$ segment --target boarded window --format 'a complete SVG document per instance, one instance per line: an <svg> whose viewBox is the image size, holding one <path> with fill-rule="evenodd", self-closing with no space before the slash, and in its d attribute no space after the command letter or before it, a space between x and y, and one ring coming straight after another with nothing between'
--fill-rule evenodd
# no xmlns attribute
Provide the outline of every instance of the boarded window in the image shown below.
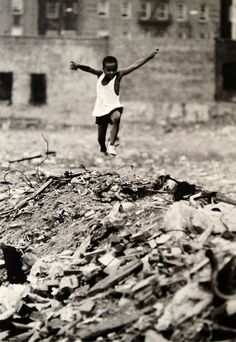
<svg viewBox="0 0 236 342"><path fill-rule="evenodd" d="M0 73L0 101L8 101L9 104L11 104L12 100L12 91L13 77L13 73L10 72L8 73L3 72L5 73Z"/></svg>
<svg viewBox="0 0 236 342"><path fill-rule="evenodd" d="M222 75L223 73L223 89L227 91L236 91L236 63L227 63L223 65Z"/></svg>
<svg viewBox="0 0 236 342"><path fill-rule="evenodd" d="M42 105L46 103L46 97L47 86L46 75L44 74L31 74L31 92L30 103L34 105Z"/></svg>

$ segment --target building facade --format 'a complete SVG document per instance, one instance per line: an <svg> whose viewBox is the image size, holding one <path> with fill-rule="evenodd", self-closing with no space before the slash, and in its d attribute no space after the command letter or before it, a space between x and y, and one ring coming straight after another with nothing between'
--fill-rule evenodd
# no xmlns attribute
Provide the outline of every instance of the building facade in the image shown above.
<svg viewBox="0 0 236 342"><path fill-rule="evenodd" d="M174 119L180 112L182 117L188 116L188 108L194 108L195 117L207 105L215 100L235 102L236 87L230 75L234 67L236 53L231 56L227 49L233 49L236 38L236 0L78 0L0 0L0 102L1 114L22 112L42 114L47 106L56 115L61 114L63 118L80 117L92 110L95 93L95 78L82 72L74 73L69 70L70 59L82 64L89 64L95 67L101 67L101 59L109 53L117 56L120 66L124 67L150 53L157 47L161 50L158 60L151 62L124 80L122 92L123 100L134 115L148 115L152 118L156 115L172 115Z"/></svg>
<svg viewBox="0 0 236 342"><path fill-rule="evenodd" d="M134 34L147 33L154 37L168 37L184 39L192 38L195 39L212 39L218 33L219 21L219 5L218 1L210 0L205 1L197 0L95 0L1 0L0 5L0 17L1 21L0 30L0 35L17 36L99 36L110 36L115 33L130 37ZM236 30L234 27L234 34L236 37Z"/></svg>

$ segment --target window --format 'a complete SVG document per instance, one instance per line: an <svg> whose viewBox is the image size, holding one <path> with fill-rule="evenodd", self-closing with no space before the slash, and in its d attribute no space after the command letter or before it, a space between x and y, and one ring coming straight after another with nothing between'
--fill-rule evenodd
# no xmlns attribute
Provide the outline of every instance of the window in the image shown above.
<svg viewBox="0 0 236 342"><path fill-rule="evenodd" d="M23 0L12 0L11 3L12 22L11 29L11 34L14 36L20 36L23 34L23 30L22 19L24 12L24 5Z"/></svg>
<svg viewBox="0 0 236 342"><path fill-rule="evenodd" d="M5 72L1 73L0 74L0 101L8 101L9 104L11 104L12 100L12 91L13 77L13 73L9 72L5 73Z"/></svg>
<svg viewBox="0 0 236 342"><path fill-rule="evenodd" d="M60 30L60 18L59 20L60 14L60 4L59 0L46 0L45 17L46 31L55 31L59 32Z"/></svg>
<svg viewBox="0 0 236 342"><path fill-rule="evenodd" d="M223 77L223 89L227 91L236 91L236 63L227 63L223 65L223 71L222 69Z"/></svg>
<svg viewBox="0 0 236 342"><path fill-rule="evenodd" d="M13 15L12 18L11 35L14 36L21 36L23 34L22 17L21 15Z"/></svg>
<svg viewBox="0 0 236 342"><path fill-rule="evenodd" d="M132 4L130 0L122 0L121 3L121 16L124 18L131 18L132 14Z"/></svg>
<svg viewBox="0 0 236 342"><path fill-rule="evenodd" d="M31 90L30 103L34 105L42 105L46 103L46 90L47 86L46 75L44 74L31 74Z"/></svg>
<svg viewBox="0 0 236 342"><path fill-rule="evenodd" d="M199 14L199 20L202 21L207 21L209 18L209 9L207 5L206 4L202 4L200 5Z"/></svg>
<svg viewBox="0 0 236 342"><path fill-rule="evenodd" d="M99 16L104 17L108 17L109 15L109 1L107 0L98 0L97 5L97 12Z"/></svg>
<svg viewBox="0 0 236 342"><path fill-rule="evenodd" d="M203 32L202 31L199 35L200 39L204 39L207 38L206 34Z"/></svg>
<svg viewBox="0 0 236 342"><path fill-rule="evenodd" d="M179 21L186 21L187 19L187 8L185 4L181 3L179 3L178 5L177 3L176 14L176 20Z"/></svg>
<svg viewBox="0 0 236 342"><path fill-rule="evenodd" d="M59 2L54 2L50 1L49 3L49 0L46 4L46 18L50 20L51 19L58 19L59 17Z"/></svg>
<svg viewBox="0 0 236 342"><path fill-rule="evenodd" d="M150 18L151 14L151 3L146 1L142 1L140 4L140 9L139 18L143 20L148 20Z"/></svg>
<svg viewBox="0 0 236 342"><path fill-rule="evenodd" d="M77 5L77 0L46 0L45 16L46 26L46 31L55 31L59 33L59 34L63 31L77 31L77 16L78 12Z"/></svg>
<svg viewBox="0 0 236 342"><path fill-rule="evenodd" d="M178 32L178 38L179 38L184 40L188 38L187 33L188 32Z"/></svg>
<svg viewBox="0 0 236 342"><path fill-rule="evenodd" d="M169 9L168 4L160 4L157 6L156 15L157 19L161 21L163 21L168 20L169 16Z"/></svg>
<svg viewBox="0 0 236 342"><path fill-rule="evenodd" d="M22 19L21 15L13 15L12 20L12 26L15 27L21 27L21 17Z"/></svg>
<svg viewBox="0 0 236 342"><path fill-rule="evenodd" d="M76 31L77 29L77 23L78 7L77 9L78 4L77 1L70 1L68 0L64 2L63 7L63 20L62 29L66 31Z"/></svg>
<svg viewBox="0 0 236 342"><path fill-rule="evenodd" d="M11 11L12 15L23 15L24 13L24 1L22 0L11 0Z"/></svg>

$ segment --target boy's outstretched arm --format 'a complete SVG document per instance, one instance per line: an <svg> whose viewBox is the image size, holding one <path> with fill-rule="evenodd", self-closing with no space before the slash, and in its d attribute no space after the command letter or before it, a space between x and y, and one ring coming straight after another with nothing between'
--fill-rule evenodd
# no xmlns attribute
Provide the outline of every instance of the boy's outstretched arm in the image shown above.
<svg viewBox="0 0 236 342"><path fill-rule="evenodd" d="M71 61L70 64L70 68L71 70L75 70L79 69L86 72L93 74L99 77L100 75L101 77L102 71L103 70L98 70L90 67L90 66L78 64L74 63L76 62Z"/></svg>
<svg viewBox="0 0 236 342"><path fill-rule="evenodd" d="M120 77L126 76L127 75L139 68L155 57L159 50L160 49L156 49L153 53L146 57L137 61L127 68L121 69L119 72Z"/></svg>

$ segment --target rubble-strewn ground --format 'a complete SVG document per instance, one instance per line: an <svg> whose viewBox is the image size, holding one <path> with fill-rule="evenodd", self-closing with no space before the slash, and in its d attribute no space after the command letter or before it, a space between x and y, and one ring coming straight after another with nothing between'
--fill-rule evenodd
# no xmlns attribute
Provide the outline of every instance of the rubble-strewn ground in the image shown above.
<svg viewBox="0 0 236 342"><path fill-rule="evenodd" d="M226 288L220 284L219 290L226 293L226 300L216 295L210 284L212 280L210 264L205 254L206 249L213 252L222 265L227 265L228 258L235 256L235 207L231 205L224 207L198 202L192 200L173 204L172 197L165 192L158 192L157 177L168 173L174 178L196 184L207 190L219 191L236 200L235 172L236 168L236 130L234 126L186 129L177 129L167 132L147 126L129 125L121 131L118 158L102 157L97 151L95 127L43 132L49 144L49 149L57 152L57 157L50 157L39 165L43 159L10 164L10 169L7 161L44 152L46 145L40 131L1 131L1 182L7 181L12 184L0 184L0 227L1 240L6 244L11 244L23 250L24 268L28 269L30 287L18 288L22 285L7 285L5 268L0 265L3 282L0 298L17 297L14 303L0 307L0 328L4 331L0 339L34 341L146 341L221 341L234 337L235 299L230 297L235 291L235 263L231 262L229 282L222 280ZM231 324L223 322L222 316L227 317ZM46 184L45 188L38 195L36 191ZM224 308L230 303L230 313ZM58 178L47 178L53 175ZM64 174L66 170L73 172Z"/></svg>
<svg viewBox="0 0 236 342"><path fill-rule="evenodd" d="M104 162L98 152L96 137L96 126L53 131L43 131L44 135L48 139L50 150L55 150L57 154L54 168L57 173L64 170L78 167L81 163L99 168L110 168L126 163L133 164L135 173L147 175L167 172L178 178L183 178L208 187L228 191L234 187L236 164L236 126L208 127L176 128L168 133L161 129L140 123L133 126L129 124L122 124L120 135L121 141L118 150L120 156L119 161L108 160ZM45 144L40 130L11 131L1 131L0 138L1 149L0 154L0 160L5 161L36 153L45 150ZM49 165L53 169L52 161Z"/></svg>

